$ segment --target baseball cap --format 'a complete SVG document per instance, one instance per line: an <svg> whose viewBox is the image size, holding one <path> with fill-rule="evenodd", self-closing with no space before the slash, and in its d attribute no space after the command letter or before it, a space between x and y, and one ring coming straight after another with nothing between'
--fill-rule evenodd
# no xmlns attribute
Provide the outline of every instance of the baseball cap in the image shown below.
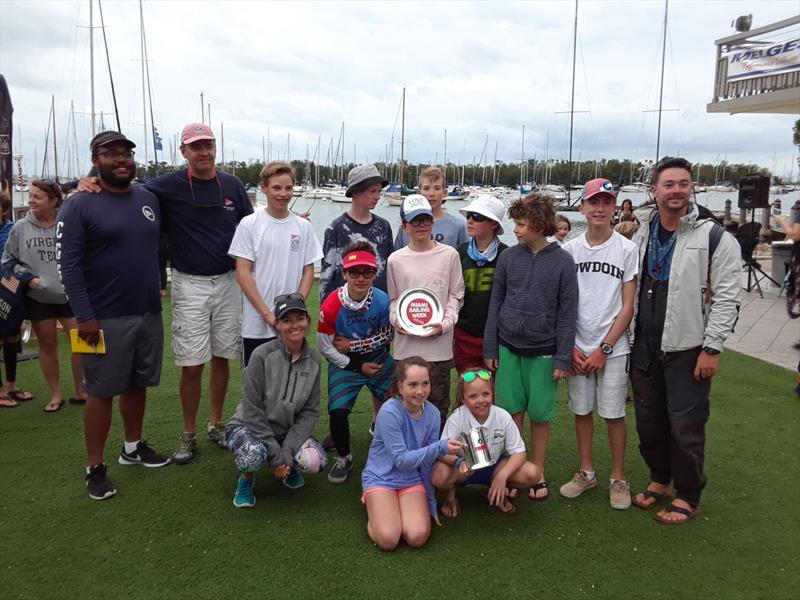
<svg viewBox="0 0 800 600"><path fill-rule="evenodd" d="M215 140L215 137L211 129L207 125L199 123L190 123L183 128L181 135L181 144L190 144L199 140Z"/></svg>
<svg viewBox="0 0 800 600"><path fill-rule="evenodd" d="M345 196L352 197L353 193L376 182L380 182L382 187L388 185L389 181L382 176L374 164L363 164L355 167L348 172L348 185Z"/></svg>
<svg viewBox="0 0 800 600"><path fill-rule="evenodd" d="M90 143L91 154L96 155L101 147L115 143L121 143L126 145L130 148L135 148L136 144L131 141L123 134L117 131L103 131L94 136Z"/></svg>
<svg viewBox="0 0 800 600"><path fill-rule="evenodd" d="M581 201L587 200L599 194L605 194L615 199L617 195L612 184L609 180L603 178L599 178L588 181L584 186Z"/></svg>
<svg viewBox="0 0 800 600"><path fill-rule="evenodd" d="M288 313L292 311L298 310L308 314L308 311L302 295L296 292L295 293L279 295L275 299L275 305L273 313L276 319L280 319Z"/></svg>
<svg viewBox="0 0 800 600"><path fill-rule="evenodd" d="M377 268L377 264L375 256L372 253L364 251L357 251L345 254L342 259L342 268L345 270L358 266L365 266Z"/></svg>
<svg viewBox="0 0 800 600"><path fill-rule="evenodd" d="M423 195L417 194L411 194L403 199L400 212L401 220L404 222L409 222L421 215L427 215L433 217L432 209L428 201Z"/></svg>
<svg viewBox="0 0 800 600"><path fill-rule="evenodd" d="M505 205L498 198L488 194L480 194L472 200L468 206L458 210L465 218L468 213L476 213L484 216L500 225L497 234L500 235L504 232L502 221L505 215Z"/></svg>

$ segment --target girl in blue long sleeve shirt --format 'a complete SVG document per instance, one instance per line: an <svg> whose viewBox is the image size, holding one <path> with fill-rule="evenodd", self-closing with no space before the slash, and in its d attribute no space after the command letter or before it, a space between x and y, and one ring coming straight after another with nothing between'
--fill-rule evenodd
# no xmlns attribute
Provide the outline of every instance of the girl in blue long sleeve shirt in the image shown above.
<svg viewBox="0 0 800 600"><path fill-rule="evenodd" d="M439 438L440 415L435 406L427 400L430 393L430 376L428 364L424 359L414 356L398 362L396 368L397 396L383 403L375 424L375 433L365 468L362 473L362 502L366 505L368 518L367 531L371 539L383 550L394 550L402 537L410 547L420 547L427 541L431 530L431 516L439 523L436 511L436 502L430 478L431 469L437 458L448 453L454 454L461 451L461 442Z"/></svg>

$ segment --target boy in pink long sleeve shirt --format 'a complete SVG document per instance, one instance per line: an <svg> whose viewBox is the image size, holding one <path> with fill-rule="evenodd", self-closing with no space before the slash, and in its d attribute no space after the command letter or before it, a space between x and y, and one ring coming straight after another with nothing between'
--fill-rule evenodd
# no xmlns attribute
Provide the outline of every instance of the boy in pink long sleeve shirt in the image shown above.
<svg viewBox="0 0 800 600"><path fill-rule="evenodd" d="M387 268L387 287L391 302L390 319L397 332L394 343L394 358L398 360L416 355L420 356L430 363L431 392L428 399L440 410L442 427L447 417L450 403L450 373L453 366L453 331L464 296L464 284L458 253L453 247L431 240L433 217L430 205L422 195L411 195L406 198L401 209L402 226L410 238L408 246L390 255ZM444 310L443 323L432 328L430 335L424 337L408 334L396 320L396 306L399 298L405 290L418 287L428 288L436 294Z"/></svg>

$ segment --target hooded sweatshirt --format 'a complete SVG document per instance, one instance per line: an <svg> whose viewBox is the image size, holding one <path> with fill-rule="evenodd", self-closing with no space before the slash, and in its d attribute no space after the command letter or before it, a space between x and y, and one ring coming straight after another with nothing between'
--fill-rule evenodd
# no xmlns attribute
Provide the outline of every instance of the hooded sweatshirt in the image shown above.
<svg viewBox="0 0 800 600"><path fill-rule="evenodd" d="M2 257L2 264L11 268L18 278L27 274L40 278L37 289L29 288L28 297L41 303L54 304L66 304L68 301L58 273L56 257L56 220L49 226L43 226L30 210L23 218L16 222L9 235Z"/></svg>

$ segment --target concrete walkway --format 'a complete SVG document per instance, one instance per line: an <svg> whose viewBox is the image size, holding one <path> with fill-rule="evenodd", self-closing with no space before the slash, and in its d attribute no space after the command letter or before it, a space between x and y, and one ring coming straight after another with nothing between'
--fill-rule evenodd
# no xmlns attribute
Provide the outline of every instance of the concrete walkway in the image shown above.
<svg viewBox="0 0 800 600"><path fill-rule="evenodd" d="M793 371L797 370L800 352L793 347L800 339L800 319L791 320L786 309L786 297L777 297L778 289L766 279L761 285L765 297L761 299L756 289L750 292L743 291L742 303L739 319L734 332L726 343L725 347L772 363ZM746 272L743 278L743 285L746 285Z"/></svg>

